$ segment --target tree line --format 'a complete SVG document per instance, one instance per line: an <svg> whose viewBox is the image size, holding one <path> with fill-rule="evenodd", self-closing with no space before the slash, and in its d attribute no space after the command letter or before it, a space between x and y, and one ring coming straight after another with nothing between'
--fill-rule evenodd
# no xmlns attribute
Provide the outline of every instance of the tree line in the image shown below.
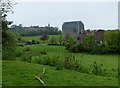
<svg viewBox="0 0 120 88"><path fill-rule="evenodd" d="M85 37L83 41L79 42L76 43L76 41L80 40L78 39L74 36L66 36L66 41L65 46L68 51L73 52L87 52L95 54L101 54L114 53L118 53L116 54L120 53L120 35L119 37L120 33L120 30L106 30L108 31L104 31L106 32L104 33L102 42L100 43L95 42L95 35L94 33L85 35Z"/></svg>
<svg viewBox="0 0 120 88"><path fill-rule="evenodd" d="M22 27L22 24L17 25L19 26L15 25L12 25L11 27L11 31L14 32L18 33L23 36L36 36L45 34L50 35L56 35L61 34L61 30L60 30L56 27L52 27L44 26L46 27L32 26L26 27Z"/></svg>

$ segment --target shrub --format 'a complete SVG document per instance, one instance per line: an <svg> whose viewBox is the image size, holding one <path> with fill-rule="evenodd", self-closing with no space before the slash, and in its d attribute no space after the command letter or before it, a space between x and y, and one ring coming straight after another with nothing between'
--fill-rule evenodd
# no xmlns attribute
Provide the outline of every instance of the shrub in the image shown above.
<svg viewBox="0 0 120 88"><path fill-rule="evenodd" d="M37 44L40 44L39 40L38 42L37 40Z"/></svg>
<svg viewBox="0 0 120 88"><path fill-rule="evenodd" d="M33 39L31 43L33 44L36 44L36 41L34 40Z"/></svg>
<svg viewBox="0 0 120 88"><path fill-rule="evenodd" d="M26 44L27 45L31 45L32 44L31 41L27 41Z"/></svg>
<svg viewBox="0 0 120 88"><path fill-rule="evenodd" d="M30 47L27 47L23 50L26 51L30 51Z"/></svg>
<svg viewBox="0 0 120 88"><path fill-rule="evenodd" d="M15 60L15 52L11 52L10 50L6 51L4 51L6 50L2 51L2 59L5 60Z"/></svg>
<svg viewBox="0 0 120 88"><path fill-rule="evenodd" d="M48 53L45 51L40 51L41 56L42 55L46 55Z"/></svg>
<svg viewBox="0 0 120 88"><path fill-rule="evenodd" d="M42 63L41 62L40 57L38 56L36 56L32 58L31 62L38 64Z"/></svg>
<svg viewBox="0 0 120 88"><path fill-rule="evenodd" d="M63 70L64 66L64 63L62 59L60 58L58 58L56 62L56 69L59 70Z"/></svg>
<svg viewBox="0 0 120 88"><path fill-rule="evenodd" d="M51 45L52 44L57 44L57 38L55 37L51 37L49 41Z"/></svg>
<svg viewBox="0 0 120 88"><path fill-rule="evenodd" d="M65 69L69 69L74 70L75 68L75 55L71 55L73 54L69 55L66 55L65 58L64 63L64 67Z"/></svg>
<svg viewBox="0 0 120 88"><path fill-rule="evenodd" d="M69 49L72 45L67 43L66 45L65 43L65 49L68 50L69 50Z"/></svg>
<svg viewBox="0 0 120 88"><path fill-rule="evenodd" d="M70 46L68 50L71 52L78 52L78 46L76 45L72 45L71 48Z"/></svg>
<svg viewBox="0 0 120 88"><path fill-rule="evenodd" d="M31 63L32 56L24 54L24 55L21 56L21 59L22 61Z"/></svg>
<svg viewBox="0 0 120 88"><path fill-rule="evenodd" d="M78 46L78 51L80 52L84 52L85 50L84 45L83 47L83 43L80 42L77 46Z"/></svg>
<svg viewBox="0 0 120 88"><path fill-rule="evenodd" d="M24 54L21 52L16 52L15 56L18 57L22 56Z"/></svg>
<svg viewBox="0 0 120 88"><path fill-rule="evenodd" d="M99 65L95 62L94 61L92 72L92 74L104 76L106 75L106 69L102 69L103 64Z"/></svg>
<svg viewBox="0 0 120 88"><path fill-rule="evenodd" d="M94 54L105 54L109 52L109 48L106 46L104 45L106 44L95 44L95 45L92 50L91 53Z"/></svg>

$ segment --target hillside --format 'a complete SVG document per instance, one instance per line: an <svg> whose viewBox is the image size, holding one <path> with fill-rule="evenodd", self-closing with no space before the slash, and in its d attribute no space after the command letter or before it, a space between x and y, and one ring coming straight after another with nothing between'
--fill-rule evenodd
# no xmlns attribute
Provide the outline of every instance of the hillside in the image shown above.
<svg viewBox="0 0 120 88"><path fill-rule="evenodd" d="M111 77L107 77L91 75L85 74L75 71L70 70L66 70L62 71L63 70L57 70L53 67L42 65L30 63L15 61L3 61L2 65L3 67L3 72L2 76L3 82L3 86L41 86L41 85L38 80L35 79L36 74L37 75L39 75L41 74L44 67L46 68L46 72L42 79L48 87L49 86L105 86L103 85L108 86L117 86L118 84L117 85L118 81L117 78Z"/></svg>

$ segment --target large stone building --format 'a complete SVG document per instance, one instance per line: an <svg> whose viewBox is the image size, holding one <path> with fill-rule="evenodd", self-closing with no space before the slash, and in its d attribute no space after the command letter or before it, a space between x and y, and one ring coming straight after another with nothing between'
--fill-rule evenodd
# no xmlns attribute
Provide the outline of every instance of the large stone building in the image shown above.
<svg viewBox="0 0 120 88"><path fill-rule="evenodd" d="M66 33L77 35L85 33L84 32L84 23L83 25L82 21L72 21L70 22L64 22L62 26L62 30L64 34L68 34Z"/></svg>

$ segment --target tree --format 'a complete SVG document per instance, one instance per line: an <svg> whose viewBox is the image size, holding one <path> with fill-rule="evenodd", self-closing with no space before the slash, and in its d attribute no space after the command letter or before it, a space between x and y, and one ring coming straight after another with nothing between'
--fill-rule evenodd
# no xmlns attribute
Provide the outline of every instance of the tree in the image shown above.
<svg viewBox="0 0 120 88"><path fill-rule="evenodd" d="M40 40L42 40L44 44L44 41L49 39L49 36L47 35L42 35L40 38Z"/></svg>
<svg viewBox="0 0 120 88"><path fill-rule="evenodd" d="M73 45L76 41L75 36L71 35L68 39L68 43L71 45Z"/></svg>
<svg viewBox="0 0 120 88"><path fill-rule="evenodd" d="M50 43L53 44L57 44L57 38L53 36L53 37L50 38Z"/></svg>
<svg viewBox="0 0 120 88"><path fill-rule="evenodd" d="M64 39L65 43L67 43L70 36L70 34L68 32L66 35L65 33Z"/></svg>
<svg viewBox="0 0 120 88"><path fill-rule="evenodd" d="M6 1L6 2L2 0L0 2L0 6L2 11L0 12L2 12L0 16L1 16L1 18L2 26L1 24L2 30L2 58L5 59L10 59L8 60L14 59L15 48L16 44L16 35L10 31L9 32L10 28L7 26L9 25L13 22L9 21L7 21L6 18L8 12L12 12L13 14L12 7L13 3L9 0Z"/></svg>
<svg viewBox="0 0 120 88"><path fill-rule="evenodd" d="M91 51L92 50L95 43L95 34L88 34L84 37L86 38L83 40L84 49L85 47L86 51Z"/></svg>
<svg viewBox="0 0 120 88"><path fill-rule="evenodd" d="M63 35L61 35L58 37L58 41L60 45L62 44L63 40Z"/></svg>
<svg viewBox="0 0 120 88"><path fill-rule="evenodd" d="M65 46L67 50L76 43L76 41L75 36L72 35L70 36L71 35L67 36L67 40L65 44Z"/></svg>
<svg viewBox="0 0 120 88"><path fill-rule="evenodd" d="M120 40L119 42L120 38L119 35L120 37L120 30L108 30L110 31L106 31L104 35L104 41L109 48L111 52L119 52L120 48Z"/></svg>

